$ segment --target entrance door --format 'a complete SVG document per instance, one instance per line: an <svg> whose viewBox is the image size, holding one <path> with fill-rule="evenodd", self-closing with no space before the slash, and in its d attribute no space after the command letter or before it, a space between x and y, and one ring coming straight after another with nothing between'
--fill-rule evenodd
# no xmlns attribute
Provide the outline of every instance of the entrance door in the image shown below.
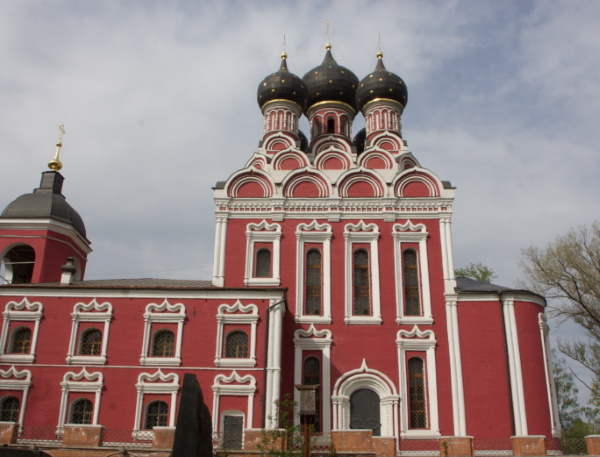
<svg viewBox="0 0 600 457"><path fill-rule="evenodd" d="M243 429L243 416L230 416L226 415L223 419L223 446L225 449L236 450L242 449Z"/></svg>
<svg viewBox="0 0 600 457"><path fill-rule="evenodd" d="M371 429L373 432L373 436L381 436L380 410L380 399L377 393L369 389L359 389L350 396L350 429Z"/></svg>

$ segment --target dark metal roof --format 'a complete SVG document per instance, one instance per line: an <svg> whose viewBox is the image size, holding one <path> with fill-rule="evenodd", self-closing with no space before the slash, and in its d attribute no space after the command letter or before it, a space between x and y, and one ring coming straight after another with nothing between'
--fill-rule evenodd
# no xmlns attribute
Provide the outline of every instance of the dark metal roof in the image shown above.
<svg viewBox="0 0 600 457"><path fill-rule="evenodd" d="M455 290L462 292L498 292L514 290L510 288L489 283L484 282L469 278L463 277L456 277L457 286Z"/></svg>
<svg viewBox="0 0 600 457"><path fill-rule="evenodd" d="M259 85L257 92L257 100L261 109L268 101L284 99L294 102L300 106L302 110L305 110L307 102L307 90L304 82L299 77L288 70L286 61L286 57L282 57L280 70L266 77Z"/></svg>
<svg viewBox="0 0 600 457"><path fill-rule="evenodd" d="M379 56L375 71L363 78L356 92L356 105L360 111L370 101L377 99L390 99L398 102L404 107L406 107L408 94L406 85L402 79L395 74L390 72L385 68L382 58Z"/></svg>

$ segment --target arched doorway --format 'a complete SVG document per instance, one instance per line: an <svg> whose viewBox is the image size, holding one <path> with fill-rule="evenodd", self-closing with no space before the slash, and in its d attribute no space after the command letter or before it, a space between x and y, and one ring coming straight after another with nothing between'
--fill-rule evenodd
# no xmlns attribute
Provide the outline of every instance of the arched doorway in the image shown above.
<svg viewBox="0 0 600 457"><path fill-rule="evenodd" d="M380 398L378 394L371 389L363 388L355 391L350 397L350 429L371 429L373 432L373 436L381 436L380 407Z"/></svg>

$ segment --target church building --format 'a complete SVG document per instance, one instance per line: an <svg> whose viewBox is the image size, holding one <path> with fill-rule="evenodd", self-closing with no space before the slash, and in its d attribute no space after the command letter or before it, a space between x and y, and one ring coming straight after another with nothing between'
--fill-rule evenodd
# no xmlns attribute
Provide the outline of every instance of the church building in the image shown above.
<svg viewBox="0 0 600 457"><path fill-rule="evenodd" d="M261 140L244 166L213 188L216 216L213 277L207 280L128 279L85 280L86 262L91 246L82 217L65 199L58 152L35 191L12 200L0 215L0 257L3 267L0 303L3 318L0 339L0 441L12 445L43 442L68 447L86 434L86 445L168 449L175 425L184 373L196 374L211 415L215 447L254 450L261 429L278 428L277 404L287 393L300 402L297 385L317 385L314 432L320 440L331 440L340 452L352 433L368 438L373 453L379 455L439 455L440 443L467 443L473 449L511 450L511 437L548 443L560 435L543 296L454 276L451 224L455 188L422 165L407 145L401 123L409 95L403 78L387 70L380 51L375 69L362 79L336 62L329 43L322 63L300 78L288 70L286 53L282 54L280 68L258 84L257 101L265 121ZM355 117L363 116L367 127L352 135ZM298 128L302 115L308 118L310 130L306 136Z"/></svg>

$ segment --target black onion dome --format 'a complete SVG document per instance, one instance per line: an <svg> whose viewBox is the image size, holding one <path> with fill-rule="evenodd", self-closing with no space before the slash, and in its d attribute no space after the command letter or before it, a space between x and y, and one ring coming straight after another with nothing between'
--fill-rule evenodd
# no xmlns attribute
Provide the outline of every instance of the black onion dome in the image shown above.
<svg viewBox="0 0 600 457"><path fill-rule="evenodd" d="M306 110L307 98L307 92L305 84L302 79L289 71L286 62L287 56L284 52L282 55L280 70L266 77L259 85L257 92L257 100L261 110L267 102L274 100L288 100L294 102L300 106L302 110Z"/></svg>
<svg viewBox="0 0 600 457"><path fill-rule="evenodd" d="M358 78L354 73L345 67L338 65L332 55L330 46L328 44L325 57L322 64L307 72L302 79L306 85L308 92L308 107L323 101L337 101L345 103L349 105L356 110L356 104L355 95L358 84Z"/></svg>
<svg viewBox="0 0 600 457"><path fill-rule="evenodd" d="M404 107L406 107L408 94L406 85L402 79L397 75L388 71L385 67L382 59L383 55L380 51L377 55L378 59L375 70L361 81L356 93L356 103L359 110L362 110L367 103L375 99L390 99L398 102Z"/></svg>

